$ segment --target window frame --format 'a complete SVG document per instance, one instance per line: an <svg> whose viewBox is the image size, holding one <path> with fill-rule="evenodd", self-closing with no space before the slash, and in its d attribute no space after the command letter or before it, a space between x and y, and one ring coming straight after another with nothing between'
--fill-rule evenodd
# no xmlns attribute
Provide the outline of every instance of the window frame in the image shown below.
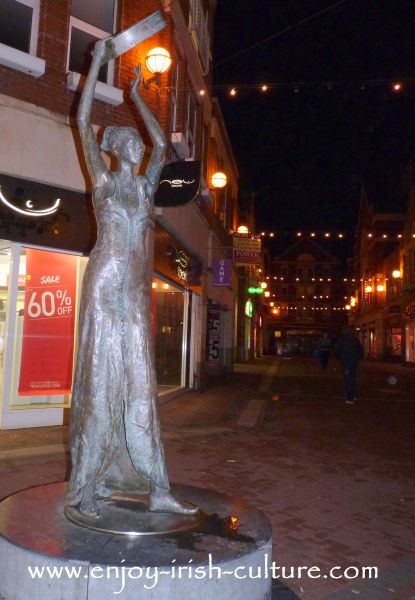
<svg viewBox="0 0 415 600"><path fill-rule="evenodd" d="M117 20L117 11L118 5L117 0L114 0L113 28L111 32L107 32L76 17L74 17L71 13L69 25L68 44L66 63L66 73L72 73L69 67L71 51L72 31L75 28L98 39L103 39L112 35L115 33ZM112 87L114 83L115 67L114 60L108 61L107 80L104 82L99 82Z"/></svg>
<svg viewBox="0 0 415 600"><path fill-rule="evenodd" d="M15 0L13 1L24 5L32 9L32 18L30 35L29 46L29 51L24 53L32 56L36 56L38 39L39 25L40 0ZM12 46L7 46L13 49L15 48Z"/></svg>
<svg viewBox="0 0 415 600"><path fill-rule="evenodd" d="M198 126L199 106L196 95L193 89L191 88L187 90L186 97L185 117L184 128L184 133L188 148L188 158L194 160L196 155Z"/></svg>

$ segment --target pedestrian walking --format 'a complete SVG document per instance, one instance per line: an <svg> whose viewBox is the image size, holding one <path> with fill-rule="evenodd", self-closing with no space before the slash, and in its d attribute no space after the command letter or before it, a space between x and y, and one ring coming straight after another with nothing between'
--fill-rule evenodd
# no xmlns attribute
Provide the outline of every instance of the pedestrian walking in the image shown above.
<svg viewBox="0 0 415 600"><path fill-rule="evenodd" d="M317 348L318 352L318 356L320 361L321 367L323 370L327 369L332 350L332 344L329 337L327 333L324 333L323 337L320 341Z"/></svg>
<svg viewBox="0 0 415 600"><path fill-rule="evenodd" d="M356 401L356 388L357 372L359 363L363 357L364 353L362 345L355 335L352 328L348 328L345 332L339 339L336 344L334 350L335 356L341 361L345 383L346 393L347 398L345 403L352 404Z"/></svg>

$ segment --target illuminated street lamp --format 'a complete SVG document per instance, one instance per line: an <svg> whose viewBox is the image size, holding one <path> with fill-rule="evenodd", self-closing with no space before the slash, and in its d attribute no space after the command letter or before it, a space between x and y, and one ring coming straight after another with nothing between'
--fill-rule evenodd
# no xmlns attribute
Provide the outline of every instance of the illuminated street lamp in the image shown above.
<svg viewBox="0 0 415 600"><path fill-rule="evenodd" d="M156 47L149 51L147 55L145 60L146 66L149 72L153 74L153 77L143 83L147 89L153 82L159 87L161 74L165 73L170 67L172 63L172 60L168 51L161 47Z"/></svg>
<svg viewBox="0 0 415 600"><path fill-rule="evenodd" d="M373 290L372 286L371 285L367 285L365 288L365 292L367 293L371 293Z"/></svg>
<svg viewBox="0 0 415 600"><path fill-rule="evenodd" d="M250 233L249 232L249 230L247 226L245 225L240 225L237 229L237 233L246 234Z"/></svg>
<svg viewBox="0 0 415 600"><path fill-rule="evenodd" d="M401 274L400 270L396 269L392 271L392 277L395 279L397 279L401 277Z"/></svg>
<svg viewBox="0 0 415 600"><path fill-rule="evenodd" d="M222 188L226 186L227 182L227 177L225 173L221 172L218 171L212 175L211 180L212 186L215 188Z"/></svg>

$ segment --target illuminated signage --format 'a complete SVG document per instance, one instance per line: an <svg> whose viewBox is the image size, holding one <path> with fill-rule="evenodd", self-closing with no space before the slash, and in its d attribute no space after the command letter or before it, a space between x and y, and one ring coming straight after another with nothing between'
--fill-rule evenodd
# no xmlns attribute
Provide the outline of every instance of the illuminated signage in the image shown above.
<svg viewBox="0 0 415 600"><path fill-rule="evenodd" d="M245 304L245 315L249 317L252 317L253 311L253 305L251 300L247 300Z"/></svg>
<svg viewBox="0 0 415 600"><path fill-rule="evenodd" d="M264 293L264 289L260 287L258 287L250 286L248 289L248 293L251 294L257 294L259 295Z"/></svg>
<svg viewBox="0 0 415 600"><path fill-rule="evenodd" d="M0 186L0 201L9 208L16 212L17 212L26 216L35 217L46 216L55 213L58 209L61 201L60 198L57 198L53 205L45 209L36 210L31 199L25 200L25 204L26 210L19 208L7 200L3 194Z"/></svg>

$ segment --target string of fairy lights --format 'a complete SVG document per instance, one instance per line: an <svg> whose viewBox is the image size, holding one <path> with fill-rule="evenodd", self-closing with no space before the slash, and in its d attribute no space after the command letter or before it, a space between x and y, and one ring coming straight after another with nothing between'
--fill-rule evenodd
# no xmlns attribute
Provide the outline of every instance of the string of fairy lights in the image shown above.
<svg viewBox="0 0 415 600"><path fill-rule="evenodd" d="M274 92L285 92L299 94L303 91L313 90L331 92L338 90L357 90L362 93L374 88L379 88L388 90L393 94L398 95L407 92L415 82L415 79L407 79L399 81L391 79L366 79L368 80L350 81L303 81L257 82L233 84L235 83L214 84L206 88L200 88L196 93L202 97L209 94L209 92L222 92L224 95L234 99L245 96L248 93L257 93L265 96ZM195 92L194 88L177 86L164 86L160 88L172 93L185 92Z"/></svg>
<svg viewBox="0 0 415 600"><path fill-rule="evenodd" d="M262 231L252 235L263 238L277 238L281 236L290 236L298 238L306 238L330 240L330 239L343 240L350 239L351 237L355 238L357 234L348 234L343 232L315 231L306 232L302 231L290 232L273 230L275 231ZM389 233L385 232L381 233L368 232L363 235L364 238L371 239L374 241L383 240L399 240L403 239L403 233ZM411 233L411 237L415 240L415 233Z"/></svg>

